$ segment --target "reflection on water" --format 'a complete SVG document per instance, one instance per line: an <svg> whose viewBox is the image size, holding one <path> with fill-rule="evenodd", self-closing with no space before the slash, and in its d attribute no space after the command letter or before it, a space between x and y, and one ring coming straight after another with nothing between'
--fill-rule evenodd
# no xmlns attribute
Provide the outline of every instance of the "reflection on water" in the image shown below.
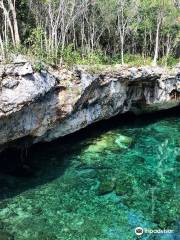
<svg viewBox="0 0 180 240"><path fill-rule="evenodd" d="M151 121L146 118L139 122L133 120L126 124L118 123L114 126L104 127L92 128L84 136L76 135L63 141L58 141L49 145L37 146L28 152L28 164L24 164L23 168L14 167L12 160L17 158L14 153L8 156L13 168L8 170L4 162L0 179L0 239L35 240L52 240L56 239L71 240L81 239L86 240L137 240L134 230L138 226L149 229L170 229L175 233L157 234L143 234L139 239L176 240L180 239L180 141L180 128L179 115ZM16 173L24 171L30 173L28 178Z"/></svg>

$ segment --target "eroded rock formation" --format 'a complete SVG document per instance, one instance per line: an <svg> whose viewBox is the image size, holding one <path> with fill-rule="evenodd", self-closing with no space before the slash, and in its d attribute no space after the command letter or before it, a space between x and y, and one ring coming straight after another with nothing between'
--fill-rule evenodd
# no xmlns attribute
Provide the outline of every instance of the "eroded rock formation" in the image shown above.
<svg viewBox="0 0 180 240"><path fill-rule="evenodd" d="M0 66L0 148L1 150L10 143L27 137L31 139L32 143L36 143L42 141L50 141L74 132L89 125L90 124L123 113L130 111L138 114L144 112L148 112L171 108L180 104L180 72L176 69L170 72L162 68L140 67L142 68L132 68L117 66L112 69L107 67L107 69L95 74L91 73L85 68L78 68L73 71L68 71L64 69L35 72L31 63L19 61L10 65Z"/></svg>

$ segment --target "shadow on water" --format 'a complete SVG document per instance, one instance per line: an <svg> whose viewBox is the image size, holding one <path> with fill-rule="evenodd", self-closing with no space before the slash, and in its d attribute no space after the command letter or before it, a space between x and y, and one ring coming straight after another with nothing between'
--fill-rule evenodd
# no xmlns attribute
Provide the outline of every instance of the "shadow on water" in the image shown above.
<svg viewBox="0 0 180 240"><path fill-rule="evenodd" d="M34 188L40 185L45 184L61 176L71 163L74 154L78 154L82 150L84 141L88 139L92 139L107 131L115 129L118 127L126 128L124 127L138 128L159 121L159 120L171 117L180 117L180 108L178 108L151 114L142 115L137 117L130 113L117 116L111 119L99 122L68 136L59 139L50 143L37 144L29 148L18 149L12 148L5 151L0 155L0 200L15 196L26 190Z"/></svg>

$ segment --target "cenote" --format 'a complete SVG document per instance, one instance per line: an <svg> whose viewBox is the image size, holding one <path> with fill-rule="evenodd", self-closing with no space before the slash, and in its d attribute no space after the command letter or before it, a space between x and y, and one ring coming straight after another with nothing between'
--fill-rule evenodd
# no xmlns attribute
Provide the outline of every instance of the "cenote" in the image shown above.
<svg viewBox="0 0 180 240"><path fill-rule="evenodd" d="M134 240L138 239L163 240L180 240L180 190L179 186L180 176L180 120L179 108L171 111L137 117L131 115L118 117L92 126L77 133L54 142L46 144L39 144L23 151L9 150L1 156L0 171L0 239L29 240L53 240L57 239L68 240ZM137 226L145 229L172 230L172 233L165 233L151 234L145 233L138 238L134 231Z"/></svg>

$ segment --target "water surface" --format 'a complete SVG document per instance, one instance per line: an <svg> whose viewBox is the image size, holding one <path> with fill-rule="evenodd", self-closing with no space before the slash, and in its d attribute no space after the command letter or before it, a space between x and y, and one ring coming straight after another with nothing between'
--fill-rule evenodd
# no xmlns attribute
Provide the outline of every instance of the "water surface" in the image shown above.
<svg viewBox="0 0 180 240"><path fill-rule="evenodd" d="M68 240L134 240L138 239L180 240L180 129L180 115L176 113L167 117L147 116L138 120L130 117L122 121L118 119L89 128L85 131L50 144L39 145L27 151L27 161L22 169L16 166L10 167L3 163L1 167L0 180L0 239L31 240L53 240L57 239ZM135 236L134 229L139 226L149 229L167 229L175 231L169 234L144 234L139 238ZM8 160L11 165L18 156L11 154ZM29 176L25 176L28 171Z"/></svg>

